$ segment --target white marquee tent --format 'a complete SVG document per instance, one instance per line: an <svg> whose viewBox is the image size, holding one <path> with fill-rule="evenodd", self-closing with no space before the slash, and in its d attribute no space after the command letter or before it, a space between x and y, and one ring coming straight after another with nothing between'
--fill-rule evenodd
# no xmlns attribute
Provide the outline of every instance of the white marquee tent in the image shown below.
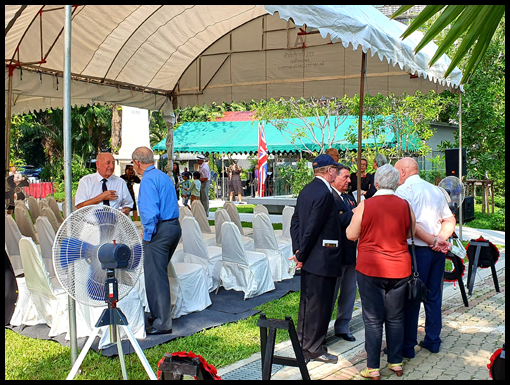
<svg viewBox="0 0 510 385"><path fill-rule="evenodd" d="M448 78L442 77L451 60L444 55L431 69L427 64L437 48L432 42L417 55L412 52L422 35L417 32L402 42L400 38L405 26L384 16L372 6L363 5L72 5L72 19L65 30L65 7L57 5L5 5L5 84L6 116L53 107L65 107L95 103L113 103L148 109L159 109L170 99L174 108L189 104L275 98L352 95L363 90L364 80L371 94L392 92L396 93L459 88L462 75L457 68ZM63 79L71 77L70 95L64 100ZM70 56L65 48L66 33L72 31ZM6 137L6 165L8 155L10 122L7 118ZM71 69L65 69L65 55Z"/></svg>

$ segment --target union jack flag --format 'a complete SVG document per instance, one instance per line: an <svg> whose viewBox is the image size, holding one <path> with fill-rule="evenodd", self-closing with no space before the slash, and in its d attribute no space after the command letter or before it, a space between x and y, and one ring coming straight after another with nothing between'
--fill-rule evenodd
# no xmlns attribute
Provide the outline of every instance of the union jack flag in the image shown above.
<svg viewBox="0 0 510 385"><path fill-rule="evenodd" d="M264 123L259 122L258 127L259 136L258 137L258 171L259 169L258 192L260 197L263 197L265 192L265 183L267 175L267 168L268 152L264 129Z"/></svg>

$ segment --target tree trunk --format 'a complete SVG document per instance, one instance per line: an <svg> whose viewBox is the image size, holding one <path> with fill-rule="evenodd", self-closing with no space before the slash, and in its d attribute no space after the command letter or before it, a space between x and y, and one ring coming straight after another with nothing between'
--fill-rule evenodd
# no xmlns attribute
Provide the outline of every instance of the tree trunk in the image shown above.
<svg viewBox="0 0 510 385"><path fill-rule="evenodd" d="M121 142L122 118L121 120L122 111L119 105L113 105L112 115L111 134L111 148L112 154L118 155L121 144Z"/></svg>

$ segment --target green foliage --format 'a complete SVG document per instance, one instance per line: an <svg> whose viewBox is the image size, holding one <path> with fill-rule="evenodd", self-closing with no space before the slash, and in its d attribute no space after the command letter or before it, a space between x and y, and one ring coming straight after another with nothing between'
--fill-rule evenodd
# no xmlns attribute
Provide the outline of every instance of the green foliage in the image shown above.
<svg viewBox="0 0 510 385"><path fill-rule="evenodd" d="M435 158L426 158L432 162L432 170L428 171L420 171L419 174L421 178L435 185L437 185L440 181L446 177L445 160L444 156L437 155Z"/></svg>
<svg viewBox="0 0 510 385"><path fill-rule="evenodd" d="M279 177L284 180L287 180L291 187L292 196L297 197L300 192L306 184L307 185L313 179L314 175L313 170L308 167L309 160L302 158L297 163L296 169L291 166L281 167L279 171Z"/></svg>
<svg viewBox="0 0 510 385"><path fill-rule="evenodd" d="M403 94L398 96L392 93L385 97L380 94L373 96L367 94L364 98L364 115L368 117L363 122L363 139L374 138L377 148L387 148L390 157L399 158L413 154L420 156L425 156L432 150L425 143L433 136L434 132L430 126L430 122L438 120L439 115L443 108L443 100L432 90L427 95L418 91L413 95ZM358 122L349 128L346 139L353 144L358 141ZM355 95L353 99L353 115L359 115L359 96ZM388 135L384 132L392 132L396 141L395 146L388 144ZM416 149L410 144L414 135L421 140Z"/></svg>
<svg viewBox="0 0 510 385"><path fill-rule="evenodd" d="M437 14L442 13L429 29L415 49L416 54L440 33L448 28L449 32L442 40L429 65L433 65L440 57L455 45L456 51L454 57L444 76L447 77L462 60L466 55L470 59L465 65L462 83L466 83L481 62L494 34L502 19L504 24L505 5L428 5L413 21L401 37L405 38ZM402 5L391 17L396 17L412 7L414 5ZM460 46L457 42L457 39L465 33Z"/></svg>

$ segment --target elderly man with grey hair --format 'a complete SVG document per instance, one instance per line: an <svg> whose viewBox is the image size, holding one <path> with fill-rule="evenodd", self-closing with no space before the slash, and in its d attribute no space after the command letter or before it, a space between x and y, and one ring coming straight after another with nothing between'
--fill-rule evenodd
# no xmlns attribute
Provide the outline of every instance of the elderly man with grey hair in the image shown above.
<svg viewBox="0 0 510 385"><path fill-rule="evenodd" d="M143 176L140 185L138 202L141 220L143 226L144 274L146 286L147 299L149 304L150 314L146 327L147 335L172 333L172 324L170 286L167 270L169 264L181 236L181 228L178 220L179 212L176 192L173 182L167 174L154 167L154 158L152 150L147 147L138 147L132 154L134 168L137 173Z"/></svg>
<svg viewBox="0 0 510 385"><path fill-rule="evenodd" d="M387 160L385 156L378 152L374 158L373 165L373 169L375 170L373 174L370 174L372 178L372 182L369 189L365 195L365 199L371 198L377 191L376 187L375 186L375 173L379 167L381 167L386 164L387 164Z"/></svg>
<svg viewBox="0 0 510 385"><path fill-rule="evenodd" d="M380 357L383 327L386 331L387 359L390 370L401 376L403 369L403 346L404 308L407 283L411 274L411 257L407 245L407 240L411 235L411 220L413 232L415 231L415 222L414 215L407 202L394 194L400 179L399 173L393 166L386 164L376 171L374 184L378 190L371 199L362 201L356 210L346 231L347 238L352 241L358 240L358 252L356 268L358 286L362 304L362 313L365 326L365 349L367 353L367 368L360 372L362 377L376 379L380 379Z"/></svg>

